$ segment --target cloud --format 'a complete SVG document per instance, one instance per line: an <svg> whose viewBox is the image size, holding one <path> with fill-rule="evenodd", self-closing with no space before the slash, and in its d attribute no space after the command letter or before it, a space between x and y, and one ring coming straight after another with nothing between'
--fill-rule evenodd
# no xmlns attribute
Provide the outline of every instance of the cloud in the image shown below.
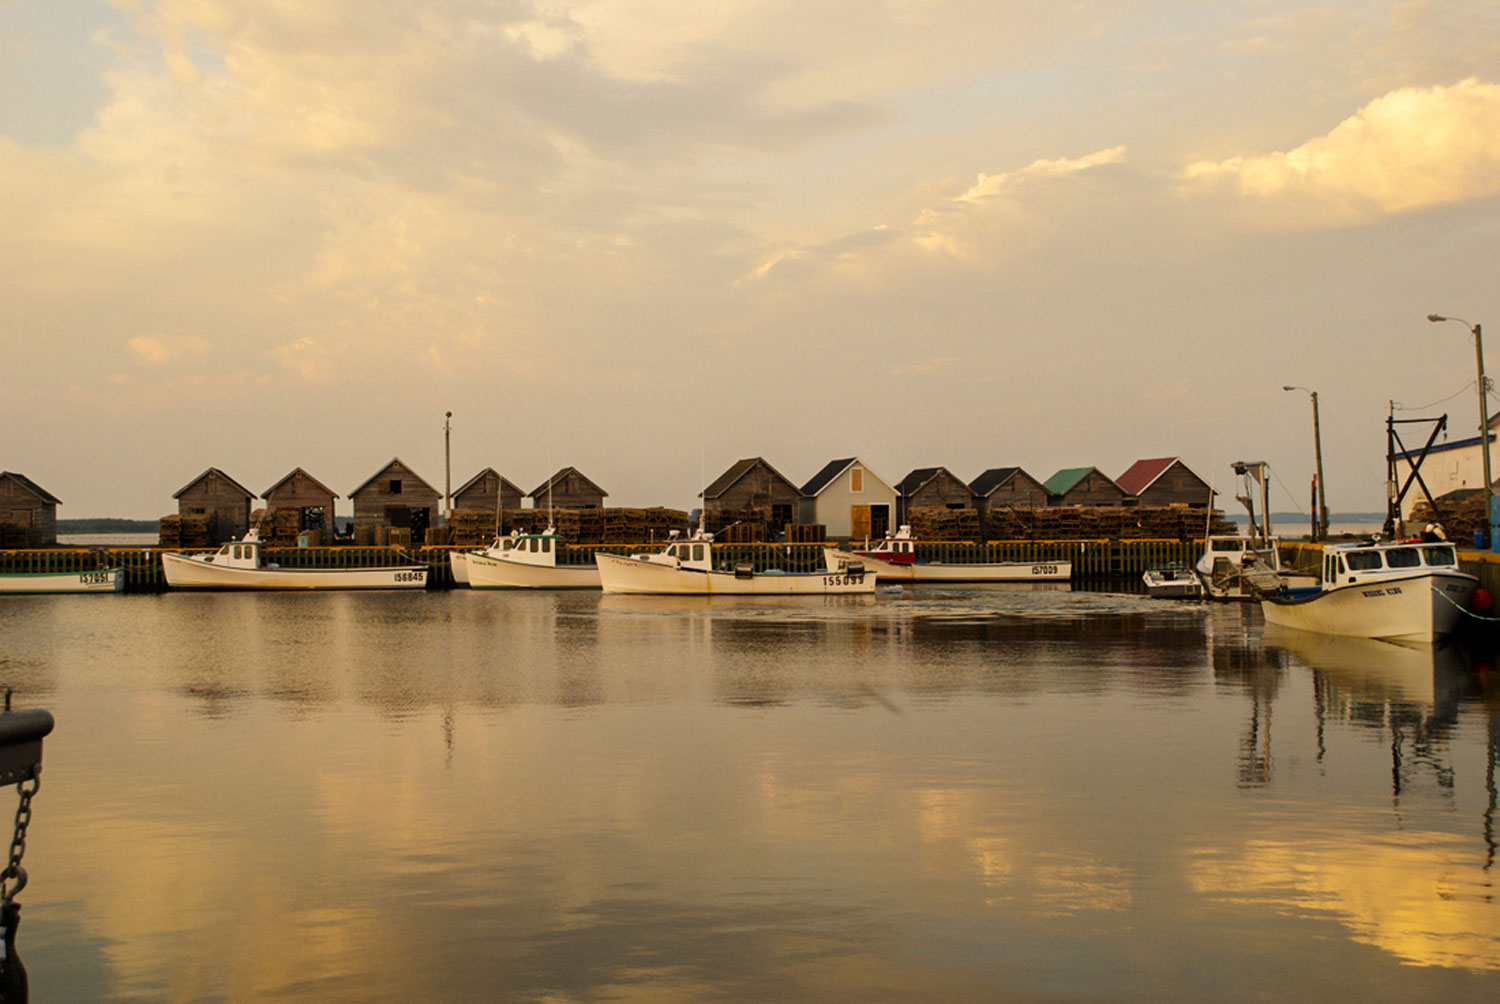
<svg viewBox="0 0 1500 1004"><path fill-rule="evenodd" d="M157 366L189 359L203 358L209 355L212 349L211 343L206 339L194 336L179 336L152 335L131 337L126 346L139 359L149 365Z"/></svg>
<svg viewBox="0 0 1500 1004"><path fill-rule="evenodd" d="M1285 210L1276 220L1309 224L1353 224L1386 215L1500 195L1500 86L1471 78L1449 87L1396 89L1370 102L1329 132L1289 151L1192 163L1181 174L1188 193L1225 193L1264 208Z"/></svg>

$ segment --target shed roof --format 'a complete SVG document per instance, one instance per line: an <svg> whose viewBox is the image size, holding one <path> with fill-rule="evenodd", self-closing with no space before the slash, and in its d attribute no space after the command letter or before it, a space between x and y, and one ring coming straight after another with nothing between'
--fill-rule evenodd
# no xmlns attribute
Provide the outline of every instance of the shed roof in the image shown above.
<svg viewBox="0 0 1500 1004"><path fill-rule="evenodd" d="M246 497L253 500L256 496L254 492L248 489L221 470L215 467L210 467L189 482L174 494L172 498L179 498L194 486L203 480L211 474L217 474L244 493Z"/></svg>
<svg viewBox="0 0 1500 1004"><path fill-rule="evenodd" d="M992 468L987 470L969 484L970 489L978 495L987 496L1007 482L1018 473L1022 472L1021 468L1017 466Z"/></svg>
<svg viewBox="0 0 1500 1004"><path fill-rule="evenodd" d="M61 501L24 475L14 472L0 471L0 479L7 478L13 479L25 489L38 496L42 501L61 505Z"/></svg>
<svg viewBox="0 0 1500 1004"><path fill-rule="evenodd" d="M529 497L536 499L545 494L549 488L565 477L571 472L577 475L586 485L599 493L601 497L607 497L607 493L580 472L574 467L568 466L561 469L531 492Z"/></svg>
<svg viewBox="0 0 1500 1004"><path fill-rule="evenodd" d="M321 490L328 493L333 498L341 497L299 466L294 469L262 493L261 498L267 498L280 487L300 474Z"/></svg>
<svg viewBox="0 0 1500 1004"><path fill-rule="evenodd" d="M897 485L898 492L904 496L912 494L946 469L941 466L915 469L908 473Z"/></svg>
<svg viewBox="0 0 1500 1004"><path fill-rule="evenodd" d="M1061 469L1044 482L1044 486L1049 493L1055 495L1063 495L1074 487L1097 468L1092 467L1079 467L1077 468Z"/></svg>
<svg viewBox="0 0 1500 1004"><path fill-rule="evenodd" d="M351 498L359 493L384 474L398 465L419 483L429 491L439 495L436 490L407 465L397 457L393 457L389 462L369 477L355 489L349 493Z"/></svg>
<svg viewBox="0 0 1500 1004"><path fill-rule="evenodd" d="M857 458L852 457L830 461L813 476L800 490L803 496L814 496L819 494L851 466L856 462Z"/></svg>
<svg viewBox="0 0 1500 1004"><path fill-rule="evenodd" d="M797 487L771 465L761 457L740 459L704 489L700 495L705 499L720 497L736 483L757 466L762 466L776 478L783 482L791 492L798 492Z"/></svg>
<svg viewBox="0 0 1500 1004"><path fill-rule="evenodd" d="M493 473L499 480L501 494L508 492L518 495L523 494L517 486L491 467L485 467L453 492L455 496L462 494L488 475Z"/></svg>
<svg viewBox="0 0 1500 1004"><path fill-rule="evenodd" d="M1179 464L1201 482L1207 485L1206 481L1177 457L1158 458L1138 460L1114 481L1129 495L1138 496L1149 487L1175 464Z"/></svg>

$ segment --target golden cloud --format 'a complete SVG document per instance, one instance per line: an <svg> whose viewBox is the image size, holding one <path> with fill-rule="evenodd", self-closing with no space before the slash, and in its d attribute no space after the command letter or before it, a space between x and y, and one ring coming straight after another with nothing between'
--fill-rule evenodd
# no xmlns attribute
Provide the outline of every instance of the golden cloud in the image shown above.
<svg viewBox="0 0 1500 1004"><path fill-rule="evenodd" d="M1289 151L1189 164L1182 176L1189 191L1226 191L1261 204L1286 202L1305 220L1313 209L1312 222L1350 223L1382 215L1488 197L1500 193L1500 86L1467 79L1450 87L1402 88L1375 99L1326 134Z"/></svg>

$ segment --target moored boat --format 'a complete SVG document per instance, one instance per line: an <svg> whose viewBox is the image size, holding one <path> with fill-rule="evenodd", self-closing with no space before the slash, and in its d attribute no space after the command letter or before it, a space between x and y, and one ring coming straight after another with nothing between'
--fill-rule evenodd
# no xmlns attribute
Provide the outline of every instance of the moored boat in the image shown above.
<svg viewBox="0 0 1500 1004"><path fill-rule="evenodd" d="M169 588L289 590L322 589L420 589L426 586L428 569L424 564L358 568L287 568L265 560L262 543L256 530L251 530L243 539L224 544L213 554L195 556L168 551L161 555L164 576Z"/></svg>
<svg viewBox="0 0 1500 1004"><path fill-rule="evenodd" d="M768 596L873 594L877 576L860 560L830 565L826 571L811 572L757 571L747 563L726 571L713 568L710 534L697 534L689 539L671 541L663 551L625 556L598 552L596 559L601 586L605 593L692 595L763 595Z"/></svg>
<svg viewBox="0 0 1500 1004"><path fill-rule="evenodd" d="M124 588L124 570L119 568L66 572L50 572L8 573L0 574L0 594L108 593L122 592Z"/></svg>
<svg viewBox="0 0 1500 1004"><path fill-rule="evenodd" d="M1434 641L1450 634L1466 611L1478 585L1477 577L1460 571L1455 548L1451 543L1399 542L1325 545L1322 550L1321 583L1312 587L1287 589L1261 600L1266 623L1321 633L1391 640Z"/></svg>
<svg viewBox="0 0 1500 1004"><path fill-rule="evenodd" d="M1203 585L1194 569L1181 565L1174 565L1148 569L1141 575L1148 595L1154 598L1199 598L1203 596Z"/></svg>
<svg viewBox="0 0 1500 1004"><path fill-rule="evenodd" d="M513 534L497 541L496 545L483 552L470 552L466 559L468 583L472 589L597 589L601 587L598 565L558 565L557 556L564 540L550 526L546 532L538 534Z"/></svg>
<svg viewBox="0 0 1500 1004"><path fill-rule="evenodd" d="M830 569L842 562L863 561L881 582L922 583L966 583L1067 581L1071 579L1072 566L1070 561L994 562L977 563L932 561L919 559L909 526L902 525L898 531L863 549L825 548L825 559Z"/></svg>

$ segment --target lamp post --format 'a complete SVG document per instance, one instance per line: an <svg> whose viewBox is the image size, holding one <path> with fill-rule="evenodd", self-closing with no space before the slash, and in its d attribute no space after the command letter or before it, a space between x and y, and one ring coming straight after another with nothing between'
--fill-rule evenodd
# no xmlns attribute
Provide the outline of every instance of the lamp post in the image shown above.
<svg viewBox="0 0 1500 1004"><path fill-rule="evenodd" d="M1317 392L1304 387L1284 385L1283 391L1302 390L1310 394L1312 404L1315 441L1315 456L1319 517L1314 540L1327 539L1329 520L1329 514L1326 501L1322 460L1319 409Z"/></svg>
<svg viewBox="0 0 1500 1004"><path fill-rule="evenodd" d="M1462 324L1474 335L1478 386L1479 425L1478 429L1483 473L1486 495L1492 499L1494 492L1491 469L1488 425L1487 392L1482 349L1482 335L1480 323L1471 324L1460 318L1434 314L1427 315L1427 319L1432 323L1452 321ZM1487 525L1493 517L1490 511L1494 505L1492 501L1487 505L1486 520Z"/></svg>

